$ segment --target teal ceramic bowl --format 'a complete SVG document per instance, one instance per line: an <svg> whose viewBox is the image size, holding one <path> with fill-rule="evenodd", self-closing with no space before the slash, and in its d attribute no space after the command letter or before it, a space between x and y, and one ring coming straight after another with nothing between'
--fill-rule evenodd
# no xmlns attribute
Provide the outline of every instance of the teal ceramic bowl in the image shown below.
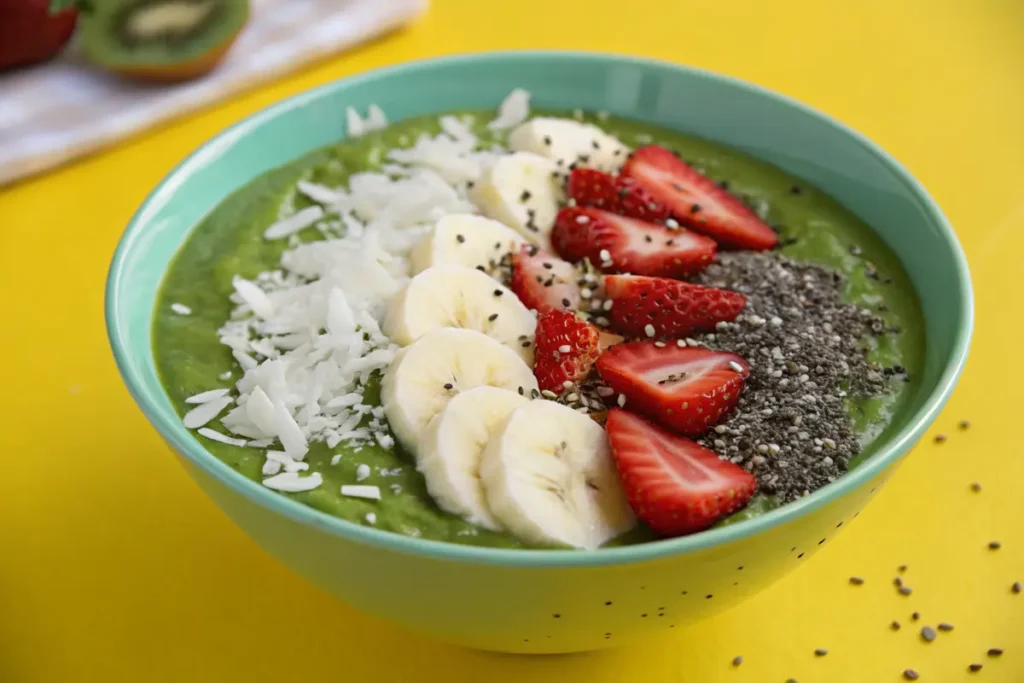
<svg viewBox="0 0 1024 683"><path fill-rule="evenodd" d="M552 52L519 52L475 55L416 62L348 78L286 100L234 126L199 149L170 174L149 197L129 225L116 252L108 280L106 314L111 343L125 383L143 411L205 492L260 545L295 571L354 607L447 641L488 650L540 653L580 651L615 645L681 627L754 594L810 558L856 516L930 424L952 390L967 355L973 315L968 267L949 223L921 185L888 154L851 129L803 105L750 84L683 66L611 55ZM695 134L731 145L805 178L832 195L872 226L902 261L920 298L926 329L926 357L913 402L883 445L859 468L806 498L749 521L688 537L592 552L503 550L446 544L387 533L334 518L299 504L241 476L208 453L183 426L159 381L150 347L154 301L164 271L191 229L228 194L266 171L343 138L344 107L380 104L392 120L451 109L494 108L514 86L531 90L536 106L598 110Z"/></svg>

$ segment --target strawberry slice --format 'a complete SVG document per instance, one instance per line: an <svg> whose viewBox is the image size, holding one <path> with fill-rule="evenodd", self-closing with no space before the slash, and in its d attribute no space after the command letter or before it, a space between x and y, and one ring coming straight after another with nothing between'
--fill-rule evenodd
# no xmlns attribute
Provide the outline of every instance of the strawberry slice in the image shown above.
<svg viewBox="0 0 1024 683"><path fill-rule="evenodd" d="M685 435L699 435L718 422L737 402L749 371L749 364L736 354L695 347L681 347L674 343L660 346L650 340L613 345L599 357L596 364L602 379L608 386L626 396L626 405L672 430Z"/></svg>
<svg viewBox="0 0 1024 683"><path fill-rule="evenodd" d="M648 212L666 211L677 221L713 238L723 246L745 249L766 250L774 247L778 240L776 233L738 199L679 159L671 151L659 146L647 146L637 149L628 159L621 172L622 177L631 179L646 190L650 199Z"/></svg>
<svg viewBox="0 0 1024 683"><path fill-rule="evenodd" d="M651 222L662 222L671 216L669 210L652 196L644 187L633 180L619 175L614 176L597 170L585 168L575 168L570 174L567 188L569 196L579 205L597 207L605 210Z"/></svg>
<svg viewBox="0 0 1024 683"><path fill-rule="evenodd" d="M672 434L625 410L612 408L609 412L605 426L610 445L628 501L638 517L660 534L667 536L679 536L704 530L720 519L744 507L754 494L757 484L752 474L689 439Z"/></svg>
<svg viewBox="0 0 1024 683"><path fill-rule="evenodd" d="M597 207L564 207L559 211L550 238L557 252L569 261L577 261L587 258L595 266L606 272L626 272L663 277L683 277L703 270L712 260L717 247L715 242L709 238L684 229L670 229L662 225L617 215Z"/></svg>
<svg viewBox="0 0 1024 683"><path fill-rule="evenodd" d="M524 245L518 253L513 254L512 259L513 266L510 287L526 307L541 312L554 308L574 310L578 308L581 298L577 271L572 265L532 245Z"/></svg>
<svg viewBox="0 0 1024 683"><path fill-rule="evenodd" d="M609 275L604 278L605 296L613 302L609 316L612 328L625 335L635 337L681 337L696 332L712 331L718 322L734 320L745 306L746 297L739 293L662 278L637 276Z"/></svg>
<svg viewBox="0 0 1024 683"><path fill-rule="evenodd" d="M539 315L535 335L535 359L534 372L539 388L560 394L567 388L564 382L577 383L585 379L600 352L600 333L597 328L568 311L560 309L551 309Z"/></svg>

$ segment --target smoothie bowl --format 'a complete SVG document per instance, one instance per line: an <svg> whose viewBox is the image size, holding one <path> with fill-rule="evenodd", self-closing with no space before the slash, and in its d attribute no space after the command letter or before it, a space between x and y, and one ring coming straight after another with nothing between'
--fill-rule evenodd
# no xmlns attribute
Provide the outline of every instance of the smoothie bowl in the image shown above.
<svg viewBox="0 0 1024 683"><path fill-rule="evenodd" d="M228 130L191 156L147 199L120 243L108 281L107 319L114 352L131 393L198 483L254 540L299 573L356 607L455 643L509 652L568 652L605 647L678 627L751 595L809 557L857 513L934 418L955 383L967 352L972 321L969 276L953 231L920 185L879 148L827 117L751 85L684 67L615 56L562 53L503 53L425 61L350 78L283 102Z"/></svg>

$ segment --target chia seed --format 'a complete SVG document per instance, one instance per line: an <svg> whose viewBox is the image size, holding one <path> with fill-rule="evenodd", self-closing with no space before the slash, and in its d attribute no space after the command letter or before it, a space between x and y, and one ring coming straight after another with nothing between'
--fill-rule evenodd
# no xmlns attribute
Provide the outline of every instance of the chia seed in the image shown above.
<svg viewBox="0 0 1024 683"><path fill-rule="evenodd" d="M790 503L834 480L848 470L849 460L860 452L860 443L843 399L877 396L887 393L893 378L906 378L906 368L883 368L867 360L864 339L891 334L889 323L867 309L844 300L844 275L816 265L795 262L777 253L734 252L723 254L693 281L699 284L738 291L748 298L744 311L734 322L718 324L713 332L686 343L735 352L752 365L736 410L723 422L725 433L711 432L699 442L755 474L761 492Z"/></svg>

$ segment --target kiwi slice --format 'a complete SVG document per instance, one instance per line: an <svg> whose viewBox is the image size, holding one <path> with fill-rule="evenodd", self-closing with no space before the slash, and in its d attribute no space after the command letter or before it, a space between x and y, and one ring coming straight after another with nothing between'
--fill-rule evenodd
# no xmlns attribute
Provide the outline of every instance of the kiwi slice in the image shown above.
<svg viewBox="0 0 1024 683"><path fill-rule="evenodd" d="M249 0L92 0L88 5L83 22L83 42L86 53L92 61L120 73L155 80L183 80L201 75L212 69L224 55L247 20L249 12Z"/></svg>

